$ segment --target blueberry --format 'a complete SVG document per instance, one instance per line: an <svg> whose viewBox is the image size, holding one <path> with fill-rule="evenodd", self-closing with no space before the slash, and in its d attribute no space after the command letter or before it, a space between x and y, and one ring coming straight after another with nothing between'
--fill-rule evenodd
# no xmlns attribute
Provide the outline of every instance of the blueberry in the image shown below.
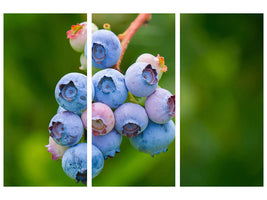
<svg viewBox="0 0 267 200"><path fill-rule="evenodd" d="M105 104L98 102L92 104L92 133L96 136L100 135L104 135L111 131L114 128L115 120L113 112L110 107Z"/></svg>
<svg viewBox="0 0 267 200"><path fill-rule="evenodd" d="M134 95L138 97L144 97L148 96L153 93L155 89L156 89L158 84L157 71L153 68L151 64L146 63L142 62L138 62L133 64L127 69L125 76L125 83L128 90Z"/></svg>
<svg viewBox="0 0 267 200"><path fill-rule="evenodd" d="M128 137L137 136L137 134L141 133L147 127L148 121L148 117L144 108L141 106L137 104L131 103L125 103L120 106L116 109L114 113L115 119L115 128L118 132L127 136Z"/></svg>
<svg viewBox="0 0 267 200"><path fill-rule="evenodd" d="M80 140L83 134L83 125L81 120L79 116L71 112L67 111L63 111L55 115L51 120L49 126L49 131L50 135L54 140L57 144L67 147L70 146L77 144Z"/></svg>
<svg viewBox="0 0 267 200"><path fill-rule="evenodd" d="M161 152L166 152L168 148L168 147L174 139L175 137L175 127L174 123L171 119L170 121L164 124L158 124L151 121L149 121L147 128L141 133L135 137L130 138L130 143L131 143L133 147L142 152L148 153L152 155L152 158L155 154L159 154Z"/></svg>
<svg viewBox="0 0 267 200"><path fill-rule="evenodd" d="M96 137L97 136L92 135L92 144L99 148L103 154L104 155L104 159L107 159L107 157L114 157L115 155L115 153L119 153L120 151L119 147L121 143L122 139L122 135L118 133L114 128L113 130L105 135L100 135Z"/></svg>
<svg viewBox="0 0 267 200"><path fill-rule="evenodd" d="M92 145L92 178L96 177L101 171L103 169L104 165L104 158L102 152L94 145Z"/></svg>
<svg viewBox="0 0 267 200"><path fill-rule="evenodd" d="M69 111L76 113L82 111L87 108L87 77L83 74L74 72L72 73L67 74L60 79L56 86L55 92L55 96L57 101L60 106Z"/></svg>
<svg viewBox="0 0 267 200"><path fill-rule="evenodd" d="M65 111L67 111L67 110L60 106L59 105L57 112L58 113ZM76 112L74 113L80 116L82 115L82 111L77 111L79 112Z"/></svg>
<svg viewBox="0 0 267 200"><path fill-rule="evenodd" d="M87 143L81 143L69 148L64 154L62 160L62 167L64 171L70 178L75 179L77 183L80 181L84 184L88 183L87 182Z"/></svg>
<svg viewBox="0 0 267 200"><path fill-rule="evenodd" d="M147 98L145 102L145 108L149 118L156 123L162 124L167 122L172 119L171 118L175 116L175 95L172 95L168 90L161 88L157 88L153 94L152 94L148 97Z"/></svg>
<svg viewBox="0 0 267 200"><path fill-rule="evenodd" d="M58 113L65 111L67 111L67 110L60 106L59 105L57 112Z"/></svg>
<svg viewBox="0 0 267 200"><path fill-rule="evenodd" d="M92 86L92 101L94 101L95 94L95 90L93 84L92 84L91 88Z"/></svg>
<svg viewBox="0 0 267 200"><path fill-rule="evenodd" d="M116 64L120 57L121 51L121 47L120 42L117 36L112 32L108 30L101 29L96 31L92 34L92 65L96 68L102 68L100 69L111 67Z"/></svg>
<svg viewBox="0 0 267 200"><path fill-rule="evenodd" d="M141 55L137 58L136 62L144 62L148 63L152 65L155 70L156 68L158 75L158 79L159 81L162 75L164 71L165 73L167 70L167 66L166 66L164 61L164 57L161 57L158 53L157 57L153 56L154 55L147 53L145 53Z"/></svg>
<svg viewBox="0 0 267 200"><path fill-rule="evenodd" d="M101 102L107 105L111 108L116 108L120 105L124 103L127 98L128 94L128 92L125 84L124 75L118 71L110 68L111 69L106 69L99 71L92 76L92 81L94 86L95 92L95 99L94 97L95 102Z"/></svg>

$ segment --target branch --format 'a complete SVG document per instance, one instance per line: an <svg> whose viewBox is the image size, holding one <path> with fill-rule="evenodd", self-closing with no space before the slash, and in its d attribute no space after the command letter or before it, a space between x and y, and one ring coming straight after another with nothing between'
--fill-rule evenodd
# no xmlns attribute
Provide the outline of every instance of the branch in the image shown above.
<svg viewBox="0 0 267 200"><path fill-rule="evenodd" d="M143 13L141 14L139 14L135 20L131 23L127 30L123 33L118 35L118 37L121 42L121 53L120 57L118 61L114 67L114 69L116 69L120 71L120 65L125 52L131 39L136 32L140 27L141 25L146 24L150 21L151 17L151 14Z"/></svg>

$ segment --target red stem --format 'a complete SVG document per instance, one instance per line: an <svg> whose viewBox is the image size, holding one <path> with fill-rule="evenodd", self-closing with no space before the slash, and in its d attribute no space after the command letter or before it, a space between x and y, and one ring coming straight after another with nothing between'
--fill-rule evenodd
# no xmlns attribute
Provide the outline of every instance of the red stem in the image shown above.
<svg viewBox="0 0 267 200"><path fill-rule="evenodd" d="M136 18L130 25L124 33L118 35L119 40L120 38L121 44L121 55L118 61L114 67L116 69L120 71L120 65L125 52L131 39L136 32L140 27L141 25L146 24L148 23L151 18L151 14L145 13L141 13L143 14L139 14Z"/></svg>

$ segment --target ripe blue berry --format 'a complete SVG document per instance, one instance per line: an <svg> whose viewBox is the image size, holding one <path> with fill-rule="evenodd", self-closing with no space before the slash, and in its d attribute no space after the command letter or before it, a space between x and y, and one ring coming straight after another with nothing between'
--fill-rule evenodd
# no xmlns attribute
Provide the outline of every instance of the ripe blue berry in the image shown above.
<svg viewBox="0 0 267 200"><path fill-rule="evenodd" d="M57 112L58 113L65 111L69 111L63 108L64 107L59 106ZM76 114L80 116L82 115L82 111L77 111L79 112L73 112Z"/></svg>
<svg viewBox="0 0 267 200"><path fill-rule="evenodd" d="M114 128L113 130L105 135L100 135L96 137L97 136L92 135L92 144L99 148L103 154L104 155L104 159L107 159L107 157L114 157L116 152L117 153L120 152L119 146L120 146L122 139L122 135L118 133Z"/></svg>
<svg viewBox="0 0 267 200"><path fill-rule="evenodd" d="M75 73L71 73L67 74L60 79L56 86L55 92L55 96L57 101L60 106L69 111L76 113L80 112L87 108L87 77L83 74L73 72Z"/></svg>
<svg viewBox="0 0 267 200"><path fill-rule="evenodd" d="M141 106L137 104L131 103L125 103L120 106L116 109L114 113L115 119L115 128L118 132L127 136L128 138L133 136L137 136L137 134L141 133L147 127L148 123L148 117L144 108Z"/></svg>
<svg viewBox="0 0 267 200"><path fill-rule="evenodd" d="M104 165L104 158L102 152L94 145L92 145L92 178L96 177L101 171L103 169Z"/></svg>
<svg viewBox="0 0 267 200"><path fill-rule="evenodd" d="M110 68L111 69L106 69L99 71L92 76L92 81L94 86L95 92L95 99L94 97L95 102L101 102L107 105L111 108L116 108L120 105L124 103L127 98L128 94L128 92L125 84L124 75L118 71Z"/></svg>
<svg viewBox="0 0 267 200"><path fill-rule="evenodd" d="M138 62L133 64L127 69L125 76L125 83L128 90L134 95L138 97L144 97L148 96L154 92L157 87L158 83L157 73L156 69L153 68L151 64L146 63L142 62Z"/></svg>
<svg viewBox="0 0 267 200"><path fill-rule="evenodd" d="M161 88L157 88L154 93L147 97L145 104L145 108L148 115L149 119L156 123L163 124L169 121L173 117L175 116L175 95L172 95L168 90Z"/></svg>
<svg viewBox="0 0 267 200"><path fill-rule="evenodd" d="M92 84L91 88L92 86L92 101L94 101L95 93L94 85Z"/></svg>
<svg viewBox="0 0 267 200"><path fill-rule="evenodd" d="M69 148L64 154L62 160L62 167L64 171L70 178L75 179L77 183L80 181L84 184L88 183L87 182L87 144L85 143L81 143Z"/></svg>
<svg viewBox="0 0 267 200"><path fill-rule="evenodd" d="M145 53L141 55L137 58L136 62L144 62L148 63L152 65L155 70L156 68L158 75L158 79L159 81L162 75L164 71L165 73L167 70L167 66L166 66L164 61L164 57L161 57L158 53L157 57L153 56L154 55L147 53Z"/></svg>
<svg viewBox="0 0 267 200"><path fill-rule="evenodd" d="M65 111L67 111L67 110L60 106L59 105L57 112L58 113Z"/></svg>
<svg viewBox="0 0 267 200"><path fill-rule="evenodd" d="M172 120L170 120L170 121L164 124L158 124L151 121L149 121L147 128L140 134L135 137L130 138L130 143L131 143L133 147L142 152L148 153L152 155L152 158L155 154L159 154L161 152L166 152L168 148L168 147L174 139L175 137L175 126Z"/></svg>
<svg viewBox="0 0 267 200"><path fill-rule="evenodd" d="M117 36L112 32L108 30L101 29L96 31L92 34L92 65L97 68L102 68L100 69L111 67L116 64L116 63L120 57L121 51L121 47L120 42Z"/></svg>
<svg viewBox="0 0 267 200"><path fill-rule="evenodd" d="M77 144L80 140L83 134L83 125L81 120L79 116L71 112L67 111L63 111L55 115L51 120L49 126L48 130L49 128L50 135L54 140L58 144L66 147L71 146Z"/></svg>

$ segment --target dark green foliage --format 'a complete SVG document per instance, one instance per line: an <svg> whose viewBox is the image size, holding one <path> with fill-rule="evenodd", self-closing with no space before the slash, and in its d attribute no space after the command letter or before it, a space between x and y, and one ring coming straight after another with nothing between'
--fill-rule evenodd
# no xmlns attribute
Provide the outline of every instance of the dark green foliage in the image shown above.
<svg viewBox="0 0 267 200"><path fill-rule="evenodd" d="M181 101L181 131L181 153L181 186L263 186L263 180L263 14L182 14L180 23L181 35L181 58L180 69L181 83L180 87Z"/></svg>

